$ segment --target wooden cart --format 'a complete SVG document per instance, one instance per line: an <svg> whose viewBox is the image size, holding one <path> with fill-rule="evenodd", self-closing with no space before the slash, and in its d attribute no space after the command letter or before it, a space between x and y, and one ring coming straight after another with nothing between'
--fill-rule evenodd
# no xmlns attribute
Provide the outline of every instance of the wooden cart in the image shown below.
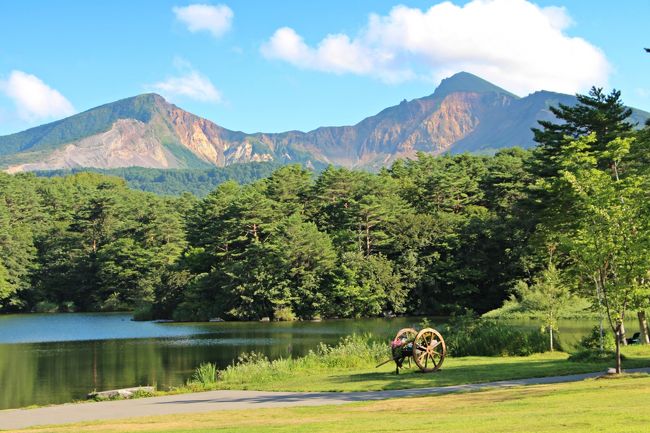
<svg viewBox="0 0 650 433"><path fill-rule="evenodd" d="M434 329L430 328L425 328L419 331L413 328L403 328L397 332L396 336L391 342L391 350L392 358L378 365L378 367L392 361L396 363L396 374L399 374L399 369L402 368L405 361L411 366L411 359L415 363L422 372L433 372L439 370L443 362L446 355L446 346L442 335Z"/></svg>

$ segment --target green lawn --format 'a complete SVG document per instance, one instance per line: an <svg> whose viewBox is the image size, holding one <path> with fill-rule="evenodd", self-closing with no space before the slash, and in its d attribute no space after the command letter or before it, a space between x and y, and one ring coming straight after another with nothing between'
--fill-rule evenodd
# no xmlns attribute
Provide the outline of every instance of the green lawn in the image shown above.
<svg viewBox="0 0 650 433"><path fill-rule="evenodd" d="M337 406L261 409L253 411L219 411L209 413L140 418L123 421L84 423L52 428L45 427L26 430L32 432L85 432L98 433L121 432L165 432L170 433L193 432L298 432L313 433L322 432L359 433L374 432L517 433L536 432L540 433L605 432L647 433L650 425L650 377L633 376L614 379L602 379L563 384L533 386L440 396L409 398Z"/></svg>
<svg viewBox="0 0 650 433"><path fill-rule="evenodd" d="M361 391L440 386L523 378L563 375L577 373L604 371L609 367L613 367L613 362L589 363L570 362L566 353L557 352L553 353L536 354L526 357L478 357L446 358L441 371L424 375L415 368L405 369L399 375L394 375L394 364L390 363L379 368L369 364L344 367L336 367L320 365L316 362L303 363L299 360L282 360L267 364L257 364L238 369L235 374L225 375L223 380L206 389L240 389L278 391ZM631 346L623 349L627 358L624 362L624 368L650 367L650 346Z"/></svg>

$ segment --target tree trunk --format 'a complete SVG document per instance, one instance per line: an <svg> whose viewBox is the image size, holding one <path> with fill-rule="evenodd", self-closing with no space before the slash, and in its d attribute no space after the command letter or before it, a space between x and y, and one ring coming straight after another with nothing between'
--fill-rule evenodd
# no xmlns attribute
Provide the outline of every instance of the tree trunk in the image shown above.
<svg viewBox="0 0 650 433"><path fill-rule="evenodd" d="M621 323L619 323L616 327L615 333L616 335L615 341L616 343L616 371L617 375L622 373L621 358L621 348L620 350L621 342L621 335L622 337L621 328Z"/></svg>
<svg viewBox="0 0 650 433"><path fill-rule="evenodd" d="M603 319L601 314L601 317L599 325L599 334L600 340L599 338L600 347L600 351L601 353L604 352L604 334Z"/></svg>
<svg viewBox="0 0 650 433"><path fill-rule="evenodd" d="M639 344L650 344L650 337L648 328L648 324L646 319L646 315L645 311L641 311L637 312L640 330Z"/></svg>
<svg viewBox="0 0 650 433"><path fill-rule="evenodd" d="M553 336L553 329L552 325L549 325L550 344L550 351L552 352L554 351Z"/></svg>
<svg viewBox="0 0 650 433"><path fill-rule="evenodd" d="M625 337L626 334L624 322L622 320L619 326L620 326L620 334L619 339L621 344L625 346L627 345L627 341Z"/></svg>

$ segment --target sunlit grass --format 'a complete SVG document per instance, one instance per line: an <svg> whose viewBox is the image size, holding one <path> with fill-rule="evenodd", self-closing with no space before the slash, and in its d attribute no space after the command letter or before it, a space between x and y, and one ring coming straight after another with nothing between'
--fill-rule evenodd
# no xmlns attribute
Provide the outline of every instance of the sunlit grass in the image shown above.
<svg viewBox="0 0 650 433"><path fill-rule="evenodd" d="M252 360L231 367L219 373L219 381L207 386L198 383L175 391L193 391L215 389L237 389L279 391L365 391L453 385L535 377L541 377L603 371L613 366L611 361L579 362L570 362L565 352L550 352L522 357L474 357L446 358L441 370L435 373L423 374L415 367L403 369L397 376L392 362L375 369L377 362L389 357L387 350L375 342L359 337L350 337L334 348L325 348L316 351L303 358L271 360L254 356ZM650 367L650 346L630 346L623 349L626 356L623 368Z"/></svg>
<svg viewBox="0 0 650 433"><path fill-rule="evenodd" d="M556 432L613 432L646 433L650 424L650 378L634 376L610 380L590 380L574 383L535 386L440 396L409 398L334 406L281 408L203 413L140 418L127 420L74 424L62 427L45 427L26 430L32 432L88 432L99 433L122 432L192 433L207 432L342 432L426 432L433 431L450 433L459 432L485 433Z"/></svg>

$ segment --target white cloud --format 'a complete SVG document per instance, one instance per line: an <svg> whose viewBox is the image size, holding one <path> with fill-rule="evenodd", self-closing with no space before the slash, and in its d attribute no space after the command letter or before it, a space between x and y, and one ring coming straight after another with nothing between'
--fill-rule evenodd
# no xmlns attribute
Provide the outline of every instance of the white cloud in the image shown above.
<svg viewBox="0 0 650 433"><path fill-rule="evenodd" d="M220 92L213 84L210 79L196 70L186 61L177 57L174 61L175 67L180 70L181 75L167 78L166 80L155 83L147 87L162 94L167 97L173 98L177 96L181 96L200 101L218 103L222 101L222 97Z"/></svg>
<svg viewBox="0 0 650 433"><path fill-rule="evenodd" d="M233 11L228 6L221 4L216 6L205 4L194 4L184 7L175 7L172 9L177 19L185 24L190 32L208 31L215 37L220 37L230 29L234 15Z"/></svg>
<svg viewBox="0 0 650 433"><path fill-rule="evenodd" d="M14 70L10 74L7 80L0 81L0 91L13 100L16 106L18 116L24 120L31 121L64 117L75 113L75 109L72 105L61 93L45 84L42 80L35 76L18 70Z"/></svg>
<svg viewBox="0 0 650 433"><path fill-rule="evenodd" d="M605 85L611 68L601 50L581 38L567 36L564 32L573 22L564 8L551 6L543 8L524 0L474 0L461 7L447 1L433 6L426 11L397 5L385 16L371 14L366 25L353 37L343 34L329 34L315 46L310 46L293 29L286 27L280 28L261 46L261 52L266 58L282 60L301 68L340 74L347 73L373 76L388 82L395 82L424 77L436 80L462 70L474 73L519 94L541 89L571 93L584 90L593 85Z"/></svg>

